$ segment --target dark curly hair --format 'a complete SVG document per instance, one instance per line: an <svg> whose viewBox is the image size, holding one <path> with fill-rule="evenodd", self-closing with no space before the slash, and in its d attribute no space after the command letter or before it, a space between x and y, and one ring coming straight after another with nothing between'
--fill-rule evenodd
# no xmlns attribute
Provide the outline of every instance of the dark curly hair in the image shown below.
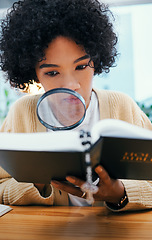
<svg viewBox="0 0 152 240"><path fill-rule="evenodd" d="M99 74L104 71L109 73L109 68L114 64L117 53L116 47L117 37L113 30L113 26L111 22L112 13L111 12L106 5L102 4L97 0L23 0L21 1L15 2L8 12L6 18L2 20L1 29L0 45L1 55L0 53L1 61L0 66L3 71L7 73L7 78L10 82L11 86L23 89L34 81L37 81L35 70L36 63L44 58L44 51L47 47L49 43L59 35L70 38L78 44L83 46L87 54L89 54L94 63L95 74Z"/></svg>

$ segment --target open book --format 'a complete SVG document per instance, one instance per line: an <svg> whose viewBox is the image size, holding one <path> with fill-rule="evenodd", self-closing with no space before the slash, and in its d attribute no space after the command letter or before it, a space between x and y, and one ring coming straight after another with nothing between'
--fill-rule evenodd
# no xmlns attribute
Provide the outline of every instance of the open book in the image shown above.
<svg viewBox="0 0 152 240"><path fill-rule="evenodd" d="M58 132L34 133L0 133L0 166L8 172L13 177L18 181L38 183L49 183L52 179L63 180L68 175L73 175L85 180L86 170L85 158L86 150L83 146L79 131L56 131ZM98 123L91 129L91 145L87 151L90 152L92 168L100 164L106 169L112 178L127 179L152 179L152 131L141 128L119 120L109 119L98 121Z"/></svg>
<svg viewBox="0 0 152 240"><path fill-rule="evenodd" d="M13 209L9 206L2 204L0 204L0 217L7 213L8 212L12 210Z"/></svg>

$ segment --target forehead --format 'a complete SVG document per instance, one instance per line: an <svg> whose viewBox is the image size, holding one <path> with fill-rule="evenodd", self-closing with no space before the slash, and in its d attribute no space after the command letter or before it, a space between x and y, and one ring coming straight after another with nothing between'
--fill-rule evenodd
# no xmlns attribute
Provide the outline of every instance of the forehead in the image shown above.
<svg viewBox="0 0 152 240"><path fill-rule="evenodd" d="M68 38L60 36L53 40L48 46L45 51L45 59L54 60L62 58L69 58L74 61L76 59L86 54L86 53L83 47L77 44L72 40Z"/></svg>

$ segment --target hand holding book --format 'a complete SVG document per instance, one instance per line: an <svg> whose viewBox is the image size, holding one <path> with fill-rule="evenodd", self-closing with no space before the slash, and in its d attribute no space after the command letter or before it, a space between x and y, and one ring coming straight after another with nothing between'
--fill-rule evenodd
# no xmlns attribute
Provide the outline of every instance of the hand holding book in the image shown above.
<svg viewBox="0 0 152 240"><path fill-rule="evenodd" d="M93 204L95 200L109 202L113 204L118 204L124 195L125 194L125 190L123 185L121 181L117 179L116 180L111 178L104 168L99 165L95 168L95 172L97 173L98 177L97 181L95 181L99 183L97 187L92 181L92 174L91 161L89 149L91 145L91 136L89 132L80 131L80 136L82 144L84 147L85 154L86 172L86 181L80 179L73 176L67 176L66 179L68 182L61 182L53 181L51 182L53 186L67 192L71 194L79 197L83 197L86 196L87 201L89 204ZM69 181L72 184L68 184Z"/></svg>
<svg viewBox="0 0 152 240"><path fill-rule="evenodd" d="M103 167L99 165L99 166L96 167L95 170L98 175L99 179L98 186L98 192L95 194L93 196L96 201L104 201L112 203L117 204L119 203L121 198L124 196L124 192L125 190L123 185L121 181L117 179L116 180L111 178L110 177L107 172ZM66 179L68 182L55 181L51 181L51 184L55 187L59 189L67 192L73 195L80 197L82 197L83 193L81 189L81 187L85 182L85 181L80 179L73 176L67 176ZM67 183L70 182L71 184Z"/></svg>

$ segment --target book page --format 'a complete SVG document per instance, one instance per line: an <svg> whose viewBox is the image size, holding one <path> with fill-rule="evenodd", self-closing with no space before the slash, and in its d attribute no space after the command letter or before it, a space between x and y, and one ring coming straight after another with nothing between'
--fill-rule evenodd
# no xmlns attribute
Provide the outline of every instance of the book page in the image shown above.
<svg viewBox="0 0 152 240"><path fill-rule="evenodd" d="M79 135L80 135L80 131L58 131L56 132L33 133L0 133L0 149L3 150L10 150L41 151L83 151L83 147L81 143Z"/></svg>
<svg viewBox="0 0 152 240"><path fill-rule="evenodd" d="M11 207L6 205L0 204L0 217L8 212L12 210L12 208Z"/></svg>
<svg viewBox="0 0 152 240"><path fill-rule="evenodd" d="M152 140L152 131L147 129L142 128L128 123L124 121L113 119L106 119L100 121L93 127L91 132L92 134L92 141L95 142L97 141L100 136L115 137L129 138L144 139L148 139Z"/></svg>
<svg viewBox="0 0 152 240"><path fill-rule="evenodd" d="M80 131L70 131L66 130L64 131L49 132L39 133L0 133L0 150L11 150L32 151L84 151L84 147L81 143L80 135ZM132 138L145 139L152 139L152 131L136 126L120 120L112 119L106 119L102 120L95 124L91 131L92 139L92 143L95 143L101 136L118 137Z"/></svg>

